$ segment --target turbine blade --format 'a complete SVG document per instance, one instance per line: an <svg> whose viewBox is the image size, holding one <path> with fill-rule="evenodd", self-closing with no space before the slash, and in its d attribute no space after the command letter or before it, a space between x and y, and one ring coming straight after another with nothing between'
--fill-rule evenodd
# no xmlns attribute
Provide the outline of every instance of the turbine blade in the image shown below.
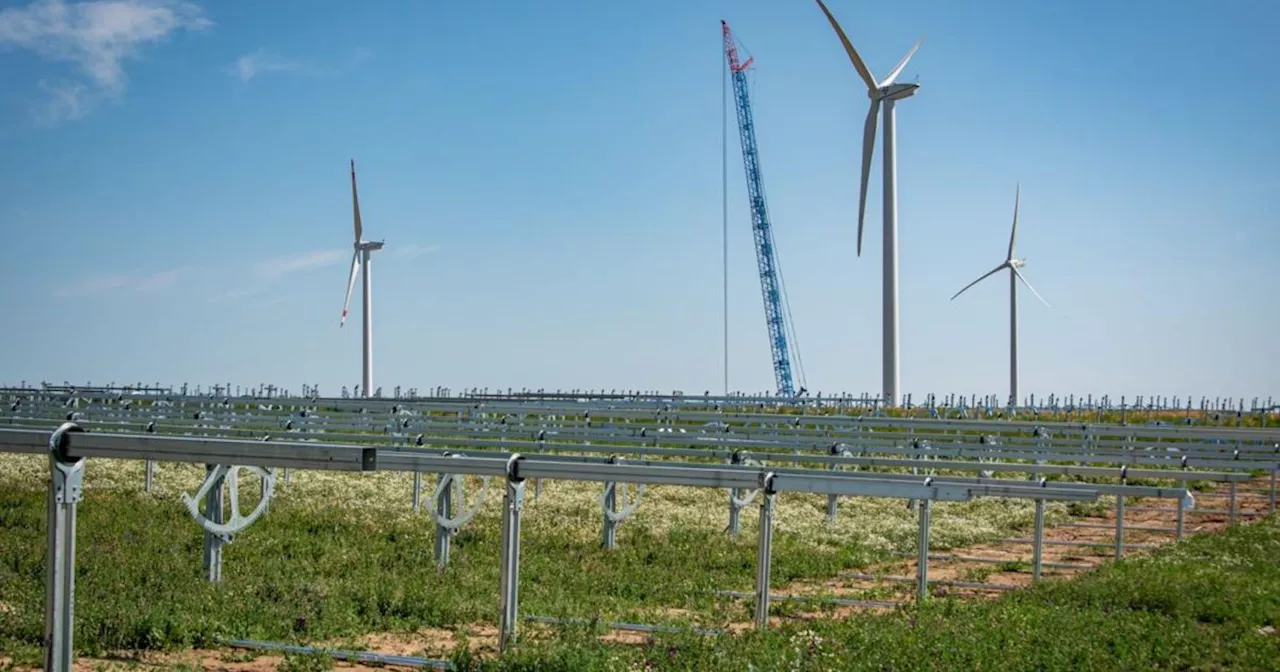
<svg viewBox="0 0 1280 672"><path fill-rule="evenodd" d="M911 49L895 67L880 85L882 87L891 85L901 73L908 63L911 58L921 45L924 38L922 35L917 41Z"/></svg>
<svg viewBox="0 0 1280 672"><path fill-rule="evenodd" d="M869 175L875 143L878 116L880 105L879 98L874 98L871 103L864 127L864 134L861 173L857 239L857 253L860 258L862 244L865 212Z"/></svg>
<svg viewBox="0 0 1280 672"><path fill-rule="evenodd" d="M950 298L953 300L965 291L984 279L1005 268L1008 264L1006 262L999 265L967 285Z"/></svg>
<svg viewBox="0 0 1280 672"><path fill-rule="evenodd" d="M351 297L356 279L360 269L360 262L359 258L360 252L358 248L353 255L349 281L340 324L340 328L345 325Z"/></svg>
<svg viewBox="0 0 1280 672"><path fill-rule="evenodd" d="M865 64L850 42L842 29L822 0L815 0L824 13L837 34L853 65L868 87L869 91L876 91L879 87Z"/></svg>
<svg viewBox="0 0 1280 672"><path fill-rule="evenodd" d="M353 207L355 242L359 243L362 236L362 221L358 202L358 198L356 182L356 176L354 163L354 159L351 159L351 179L352 185Z"/></svg>
<svg viewBox="0 0 1280 672"><path fill-rule="evenodd" d="M1047 301L1040 295L1038 293L1015 267L1013 270L1018 279L1021 280L1024 285L1043 303L1048 307L1051 307Z"/></svg>
<svg viewBox="0 0 1280 672"><path fill-rule="evenodd" d="M1008 260L1012 260L1014 257L1018 215L1018 210L1020 194L1020 184L1017 184L1015 192L1015 206L1011 234L1008 251Z"/></svg>

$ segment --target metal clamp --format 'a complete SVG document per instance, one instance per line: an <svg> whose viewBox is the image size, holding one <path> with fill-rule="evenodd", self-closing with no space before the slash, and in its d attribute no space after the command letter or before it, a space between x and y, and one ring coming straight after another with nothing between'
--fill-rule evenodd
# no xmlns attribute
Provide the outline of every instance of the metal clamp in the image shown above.
<svg viewBox="0 0 1280 672"><path fill-rule="evenodd" d="M206 476L194 497L183 492L182 500L195 521L207 532L227 539L246 528L258 519L266 510L268 502L274 493L275 477L271 471L262 467L237 465L216 465ZM264 486L261 499L253 510L246 516L240 515L238 484L238 473L242 468L257 474L262 478ZM221 523L214 523L199 512L199 502L205 499L211 489L216 486L220 488L224 482L228 489L228 496L231 512L229 521Z"/></svg>
<svg viewBox="0 0 1280 672"><path fill-rule="evenodd" d="M455 531L471 521L481 509L484 503L491 476L484 476L474 506L463 511L453 518L449 518L437 512L433 516L436 523L440 526L450 530ZM432 501L439 502L447 490L457 484L457 503L462 505L466 501L463 483L456 474L448 473L441 476L433 493ZM461 453L447 453L448 456L458 458L466 456Z"/></svg>
<svg viewBox="0 0 1280 672"><path fill-rule="evenodd" d="M601 493L600 502L606 518L613 523L619 523L631 516L637 510L642 496L647 485L643 483L638 484L635 489L635 499L628 504L619 508L615 511L611 511L608 502L609 495L613 494L615 508L618 501L627 502L628 498L629 483L607 482ZM622 458L612 455L608 461L612 464L619 464L623 462Z"/></svg>
<svg viewBox="0 0 1280 672"><path fill-rule="evenodd" d="M733 505L739 508L743 508L752 503L761 491L761 488L757 488L742 498L737 497L731 489L730 495ZM764 467L763 463L750 457L744 457L740 463L742 466L753 467ZM766 475L771 479L774 473L770 472Z"/></svg>
<svg viewBox="0 0 1280 672"><path fill-rule="evenodd" d="M524 480L518 473L518 463L525 458L519 453L512 453L509 457L506 463L505 470L507 480L514 482L520 482Z"/></svg>
<svg viewBox="0 0 1280 672"><path fill-rule="evenodd" d="M69 432L83 433L85 429L72 422L65 422L50 435L48 443L52 460L52 482L55 492L55 500L57 504L74 504L82 501L83 491L84 458L71 459L66 451L70 443Z"/></svg>

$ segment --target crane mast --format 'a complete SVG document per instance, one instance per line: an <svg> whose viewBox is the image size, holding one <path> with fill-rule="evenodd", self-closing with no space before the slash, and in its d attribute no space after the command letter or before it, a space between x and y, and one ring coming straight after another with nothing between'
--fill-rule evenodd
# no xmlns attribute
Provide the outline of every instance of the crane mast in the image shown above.
<svg viewBox="0 0 1280 672"><path fill-rule="evenodd" d="M789 322L784 307L784 298L761 175L759 157L751 111L746 72L754 58L750 58L744 63L739 61L736 44L728 24L722 20L724 47L733 86L736 111L747 185L755 245L777 390L781 396L794 396L795 392L791 361L791 350L788 342Z"/></svg>

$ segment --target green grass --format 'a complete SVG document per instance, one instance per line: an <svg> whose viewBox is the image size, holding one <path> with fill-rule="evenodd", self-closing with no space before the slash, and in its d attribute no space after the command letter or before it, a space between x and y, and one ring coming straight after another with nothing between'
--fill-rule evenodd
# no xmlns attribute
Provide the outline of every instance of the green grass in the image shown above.
<svg viewBox="0 0 1280 672"><path fill-rule="evenodd" d="M178 491L194 492L203 470L191 465L161 465L154 495L141 493L141 463L97 460L87 467L85 501L79 506L76 645L81 654L209 646L219 637L308 642L354 640L370 632L411 632L424 627L453 628L497 622L499 550L497 497L454 539L452 563L442 574L435 571L430 520L409 513L409 475L296 473L266 517L225 548L224 582L213 586L201 577L202 534L177 500ZM561 629L551 641L528 639L502 661L457 658L458 665L520 669L838 669L861 668L1000 669L1261 667L1268 655L1280 659L1275 636L1257 635L1257 628L1280 621L1280 529L1274 520L1200 538L1149 559L1126 561L1075 583L1052 582L987 604L961 604L948 600L886 616L800 623L732 638L660 637L646 646L604 645L587 629ZM521 614L646 622L693 622L712 628L751 620L751 602L716 599L712 589L750 590L755 572L755 509L744 511L741 539L725 536L725 493L676 488L650 488L636 516L619 527L619 547L611 553L599 548L599 486L549 482L537 501L529 484L521 563ZM842 500L839 521L825 522L825 497L782 496L774 541L773 584L828 577L914 547L915 523L901 501ZM43 627L45 462L38 457L0 458L0 652L20 663L36 663ZM1030 506L989 499L935 506L934 550L981 541L1030 524ZM774 614L795 614L811 606L776 605ZM293 669L314 669L315 659L290 659Z"/></svg>
<svg viewBox="0 0 1280 672"><path fill-rule="evenodd" d="M557 640L529 641L503 660L459 659L462 669L531 670L651 669L656 670L730 669L1055 670L1274 670L1280 658L1280 636L1272 629L1280 619L1280 522L1273 517L1260 523L1200 537L1141 558L1110 565L1073 581L1053 581L991 601L975 602L941 599L886 615L797 623L734 637L661 636L640 647L604 646L583 632L563 632Z"/></svg>
<svg viewBox="0 0 1280 672"><path fill-rule="evenodd" d="M178 501L178 492L194 492L204 472L195 465L160 464L154 494L141 493L142 463L96 460L86 466L86 495L78 510L76 624L76 649L90 656L120 650L160 650L209 645L219 637L311 642L355 637L372 632L410 632L423 627L455 627L498 620L500 489L495 482L479 515L454 538L450 566L438 573L432 553L434 526L426 516L410 513L410 474L295 472L266 516L225 548L223 582L213 586L202 577L202 533ZM695 622L712 625L750 620L750 603L715 597L713 589L751 590L756 566L756 508L744 509L740 539L725 535L727 497L725 492L668 487L647 489L635 517L620 526L616 551L600 549L599 485L547 482L539 499L528 484L521 559L521 608L522 614L651 622ZM773 555L773 584L834 576L914 546L915 518L899 500L842 499L839 520L827 522L824 496L781 495L777 511ZM45 492L40 486L48 467L41 457L11 456L0 458L0 651L31 654L42 638ZM937 505L934 516L936 548L990 539L1031 523L1031 504L990 499ZM434 489L434 478L426 478L425 497ZM247 499L257 488L241 488Z"/></svg>

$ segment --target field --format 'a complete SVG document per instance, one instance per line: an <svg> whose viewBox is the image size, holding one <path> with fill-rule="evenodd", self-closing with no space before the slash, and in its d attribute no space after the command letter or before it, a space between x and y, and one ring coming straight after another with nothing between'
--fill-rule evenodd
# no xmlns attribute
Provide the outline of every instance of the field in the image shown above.
<svg viewBox="0 0 1280 672"><path fill-rule="evenodd" d="M1280 657L1274 626L1280 618L1280 529L1274 516L1093 570L1073 580L1052 580L993 599L972 599L956 594L885 610L851 610L808 603L776 603L770 630L751 631L752 603L715 594L717 590L751 591L755 570L755 508L744 510L742 534L735 540L724 533L727 504L724 492L665 486L647 488L636 515L620 525L616 550L601 549L600 486L553 480L527 502L521 562L521 614L588 621L586 625L523 624L521 643L505 656L496 656L500 522L498 497L490 496L480 514L455 537L450 565L438 573L432 553L433 523L411 510L411 475L392 473L348 474L297 471L272 501L270 513L225 548L223 583L210 584L201 573L202 533L178 501L180 492L195 492L204 470L162 462L152 493L142 492L142 463L90 459L80 511L75 643L83 666L197 666L242 669L328 667L328 657L259 655L218 644L224 638L268 640L452 659L457 668L535 669L882 669L1008 668L1011 659L1027 669L1263 668ZM916 518L898 499L843 499L836 521L827 521L822 496L783 494L775 517L772 584L780 592L815 592L839 584L841 598L882 599L901 594L902 588L837 580L843 575L894 561L915 548ZM13 666L37 665L43 622L44 512L47 463L43 458L0 455L0 648ZM1032 504L993 499L933 505L931 551L971 547L1027 530L1032 521ZM709 629L728 634L642 633L590 629L591 619ZM1087 511L1050 503L1049 521L1106 510L1105 502Z"/></svg>

